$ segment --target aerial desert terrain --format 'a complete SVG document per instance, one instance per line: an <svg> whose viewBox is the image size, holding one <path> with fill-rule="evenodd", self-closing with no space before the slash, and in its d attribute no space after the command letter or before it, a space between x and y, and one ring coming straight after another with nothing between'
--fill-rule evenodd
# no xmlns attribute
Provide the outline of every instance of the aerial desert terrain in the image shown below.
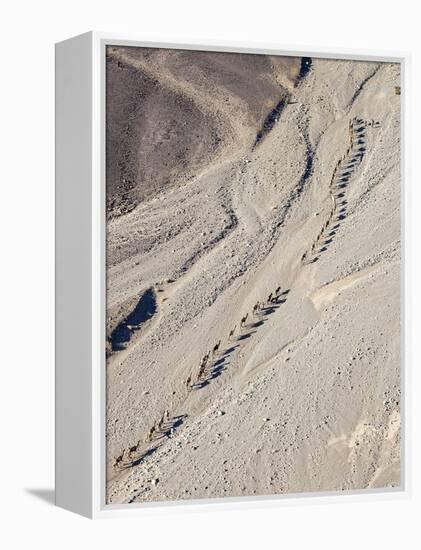
<svg viewBox="0 0 421 550"><path fill-rule="evenodd" d="M400 346L400 77L398 64L323 59L124 47L107 48L107 502L112 504L396 488L401 485Z"/></svg>

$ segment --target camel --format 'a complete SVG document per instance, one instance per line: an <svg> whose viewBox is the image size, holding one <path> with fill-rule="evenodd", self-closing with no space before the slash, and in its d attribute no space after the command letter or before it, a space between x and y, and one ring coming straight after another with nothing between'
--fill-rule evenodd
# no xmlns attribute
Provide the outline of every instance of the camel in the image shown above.
<svg viewBox="0 0 421 550"><path fill-rule="evenodd" d="M188 378L187 378L185 383L187 388L190 388L192 379L191 375L189 375Z"/></svg>
<svg viewBox="0 0 421 550"><path fill-rule="evenodd" d="M147 437L147 441L152 441L152 439L154 435L156 430L155 426L152 426L149 431Z"/></svg>
<svg viewBox="0 0 421 550"><path fill-rule="evenodd" d="M307 254L308 253L304 252L301 258L301 262L303 262L306 258Z"/></svg>
<svg viewBox="0 0 421 550"><path fill-rule="evenodd" d="M232 340L230 339L234 336L236 327L235 325L234 328L230 330L228 338L228 340Z"/></svg>
<svg viewBox="0 0 421 550"><path fill-rule="evenodd" d="M157 431L162 431L162 430L164 426L166 417L166 412L168 411L165 411L163 415L161 417L158 423L157 429L159 430Z"/></svg>
<svg viewBox="0 0 421 550"><path fill-rule="evenodd" d="M248 313L245 313L247 314L243 317L242 318L240 322L240 328L244 328L242 327L244 326L246 322L248 317Z"/></svg>
<svg viewBox="0 0 421 550"><path fill-rule="evenodd" d="M129 448L129 458L133 453L137 452L138 449L140 444L140 441L138 441L137 444Z"/></svg>
<svg viewBox="0 0 421 550"><path fill-rule="evenodd" d="M113 465L115 468L119 466L123 460L124 459L125 451L124 449L123 452L117 457L116 458Z"/></svg>
<svg viewBox="0 0 421 550"><path fill-rule="evenodd" d="M199 367L198 377L199 382L200 380L203 376L205 372L206 366L206 364L201 364L200 369Z"/></svg>
<svg viewBox="0 0 421 550"><path fill-rule="evenodd" d="M267 303L271 303L273 295L273 293L270 293L267 299Z"/></svg>
<svg viewBox="0 0 421 550"><path fill-rule="evenodd" d="M256 314L260 309L260 304L258 301L253 307L252 313L254 317Z"/></svg>
<svg viewBox="0 0 421 550"><path fill-rule="evenodd" d="M200 380L203 375L206 368L206 363L202 361L200 364L197 376L197 380Z"/></svg>
<svg viewBox="0 0 421 550"><path fill-rule="evenodd" d="M219 342L213 347L212 351L212 355L215 355L218 351L220 347L221 343L221 340L219 340Z"/></svg>

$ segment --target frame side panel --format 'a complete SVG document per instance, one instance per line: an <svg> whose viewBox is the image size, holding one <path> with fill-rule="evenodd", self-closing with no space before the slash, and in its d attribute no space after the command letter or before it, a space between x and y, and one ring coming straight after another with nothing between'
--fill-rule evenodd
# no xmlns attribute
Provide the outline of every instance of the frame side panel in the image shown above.
<svg viewBox="0 0 421 550"><path fill-rule="evenodd" d="M56 89L56 323L56 358L55 362L56 386L56 426L55 431L56 475L55 483L56 505L92 518L92 344L91 325L92 218L92 34L88 33L56 45L55 85Z"/></svg>

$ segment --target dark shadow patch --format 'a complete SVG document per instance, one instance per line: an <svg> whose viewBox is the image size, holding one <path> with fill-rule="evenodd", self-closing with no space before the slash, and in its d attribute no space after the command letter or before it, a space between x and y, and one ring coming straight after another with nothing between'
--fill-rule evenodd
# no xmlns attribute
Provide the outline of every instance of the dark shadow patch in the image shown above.
<svg viewBox="0 0 421 550"><path fill-rule="evenodd" d="M134 467L140 465L145 459L153 454L154 454L159 447L159 445L144 451L140 456L130 463L122 467L121 469L126 469Z"/></svg>
<svg viewBox="0 0 421 550"><path fill-rule="evenodd" d="M151 287L143 294L135 307L129 315L118 324L111 334L110 339L112 351L118 351L124 349L124 345L128 343L133 333L139 329L143 323L147 321L155 314L157 309L155 292Z"/></svg>
<svg viewBox="0 0 421 550"><path fill-rule="evenodd" d="M302 56L301 61L300 71L294 86L298 86L299 83L307 76L311 69L312 63L312 58L310 57L303 57Z"/></svg>
<svg viewBox="0 0 421 550"><path fill-rule="evenodd" d="M273 128L276 123L278 122L282 112L287 102L288 98L282 98L277 104L269 113L263 123L262 129L257 133L255 141L253 148L255 148Z"/></svg>
<svg viewBox="0 0 421 550"><path fill-rule="evenodd" d="M45 488L39 489L25 488L25 492L51 505L55 505L55 490L53 489L49 489Z"/></svg>
<svg viewBox="0 0 421 550"><path fill-rule="evenodd" d="M223 357L222 357L213 363L213 364L212 368L220 366L224 364L226 359L226 356L225 356Z"/></svg>
<svg viewBox="0 0 421 550"><path fill-rule="evenodd" d="M251 337L257 331L253 331L239 336L237 338L238 341L242 341Z"/></svg>
<svg viewBox="0 0 421 550"><path fill-rule="evenodd" d="M225 350L222 354L222 356L225 356L230 354L238 348L238 346L233 346Z"/></svg>

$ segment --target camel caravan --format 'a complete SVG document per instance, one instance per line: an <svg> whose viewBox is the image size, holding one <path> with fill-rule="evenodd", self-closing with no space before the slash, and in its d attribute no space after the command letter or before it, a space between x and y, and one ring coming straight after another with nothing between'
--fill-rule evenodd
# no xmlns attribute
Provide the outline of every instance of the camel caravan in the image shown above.
<svg viewBox="0 0 421 550"><path fill-rule="evenodd" d="M348 125L349 145L346 151L335 165L329 185L329 189L331 201L331 206L328 217L316 237L309 251L305 251L301 257L301 263L306 264L315 262L318 258L318 254L326 249L325 247L331 242L334 235L334 228L332 228L332 232L328 234L328 231L334 219L335 215L337 215L335 222L339 222L345 217L346 209L346 200L342 200L339 204L338 199L344 199L344 190L347 186L353 171L358 163L361 163L365 150L365 126L379 127L380 123L375 121L367 122L360 118L355 117L350 120ZM321 243L322 249L317 250ZM342 208L338 211L338 206ZM322 243L322 239L327 239Z"/></svg>
<svg viewBox="0 0 421 550"><path fill-rule="evenodd" d="M279 285L274 291L270 293L265 301L257 301L252 308L251 313L247 312L233 328L229 332L227 338L228 343L242 338L244 329L248 328L247 322L251 319L254 321L275 305L279 303L282 296L288 294L287 290L281 292L282 289ZM212 375L212 371L218 359L222 341L220 340L202 357L195 377L191 373L186 380L185 385L189 390L202 388L206 383L208 378ZM237 326L239 326L239 330L237 335Z"/></svg>
<svg viewBox="0 0 421 550"><path fill-rule="evenodd" d="M153 442L158 441L164 438L171 437L174 433L177 425L181 423L178 417L172 418L168 409L166 409L158 420L149 430L144 440L138 440L136 444L122 451L121 454L116 457L113 464L114 469L123 469L131 466L142 457L141 450L144 444L149 444Z"/></svg>
<svg viewBox="0 0 421 550"><path fill-rule="evenodd" d="M114 469L119 470L130 467L137 463L143 455L139 454L143 444L149 444L154 442L163 438L171 437L179 424L176 420L172 419L167 408L160 418L149 430L144 441L140 440L134 445L128 448L123 450L121 454L115 458L113 465ZM189 391L203 387L217 360L221 348L222 340L220 339L201 359L196 375L190 374L185 381L185 387ZM274 291L270 293L265 301L258 301L253 307L250 316L254 319L258 318L276 304L280 303L281 297L288 295L289 289L283 291L280 285ZM228 343L232 341L234 337L241 337L249 319L248 311L240 320L239 324L234 326L229 332L227 339ZM237 326L241 327L236 336Z"/></svg>
<svg viewBox="0 0 421 550"><path fill-rule="evenodd" d="M336 164L329 185L331 207L329 213L309 251L305 251L301 257L301 264L312 263L318 259L318 255L330 243L335 232L339 225L335 225L330 229L333 221L339 222L345 217L346 203L343 190L347 185L354 169L362 161L365 150L365 127L370 126L377 129L381 123L373 121L367 122L360 118L354 118L349 121L348 131L349 135L349 145L345 153ZM125 450L114 460L113 467L119 469L130 467L140 460L143 455L139 455L142 444L148 444L167 437L171 437L180 423L177 417L171 418L168 410L165 410L160 419L149 430L144 441L139 440L136 444ZM228 343L241 340L245 336L243 330L251 327L246 323L251 320L261 319L262 314L268 313L277 304L282 303L281 298L287 295L289 290L282 291L279 285L265 300L256 302L252 308L251 313L247 312L229 332L227 338ZM220 372L221 367L219 358L222 342L221 338L201 359L196 373L190 373L185 381L184 386L188 392L204 387L211 378L215 376L216 369ZM316 249L322 244L322 250ZM327 239L322 243L322 239ZM162 292L162 288L157 291Z"/></svg>

